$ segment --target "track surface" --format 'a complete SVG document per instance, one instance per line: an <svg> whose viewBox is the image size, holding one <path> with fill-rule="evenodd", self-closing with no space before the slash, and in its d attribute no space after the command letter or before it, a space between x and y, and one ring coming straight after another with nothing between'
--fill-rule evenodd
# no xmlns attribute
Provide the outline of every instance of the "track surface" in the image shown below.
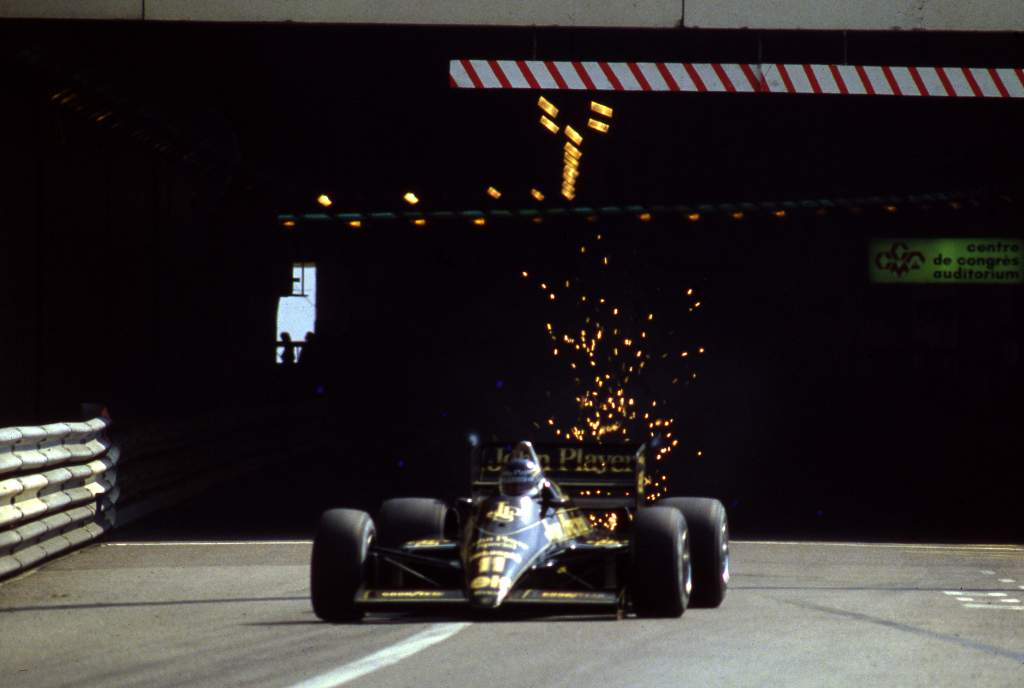
<svg viewBox="0 0 1024 688"><path fill-rule="evenodd" d="M308 543L304 542L224 543L109 543L89 548L0 586L0 684L7 686L250 686L339 685L387 687L430 686L768 686L1024 686L1024 548L1013 546L949 546L734 542L732 584L724 605L719 610L689 610L681 620L615 620L607 617L466 623L465 619L381 618L353 625L326 625L315 620L308 603Z"/></svg>

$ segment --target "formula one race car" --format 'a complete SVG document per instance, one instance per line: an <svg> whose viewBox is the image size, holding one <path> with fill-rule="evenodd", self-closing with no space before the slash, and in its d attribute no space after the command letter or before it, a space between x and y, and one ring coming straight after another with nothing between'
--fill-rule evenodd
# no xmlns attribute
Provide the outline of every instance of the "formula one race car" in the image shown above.
<svg viewBox="0 0 1024 688"><path fill-rule="evenodd" d="M485 445L473 450L471 495L450 506L436 499L401 498L384 501L375 522L367 512L333 508L322 515L314 541L311 566L311 598L316 616L327 621L355 620L368 611L412 611L451 605L490 614L504 608L529 607L548 613L595 611L651 617L680 617L688 606L718 607L725 596L730 574L727 518L722 502L708 498L663 498L652 504L645 499L645 452L655 447L645 445L636 450L615 446L557 445L533 448L528 441L515 445Z"/></svg>

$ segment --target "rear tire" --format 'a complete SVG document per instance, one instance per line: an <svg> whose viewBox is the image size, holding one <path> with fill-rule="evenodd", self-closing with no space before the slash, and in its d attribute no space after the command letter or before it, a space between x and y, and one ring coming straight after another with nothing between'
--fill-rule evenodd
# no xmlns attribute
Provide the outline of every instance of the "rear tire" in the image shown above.
<svg viewBox="0 0 1024 688"><path fill-rule="evenodd" d="M726 594L730 575L729 536L726 510L720 501L712 498L678 497L658 500L657 504L676 508L683 514L691 531L694 586L690 606L705 608L714 608L720 606Z"/></svg>
<svg viewBox="0 0 1024 688"><path fill-rule="evenodd" d="M680 617L688 607L692 586L692 571L690 563L690 545L686 521L679 509L653 506L638 510L633 526L632 553L633 562L630 585L630 591L634 610L639 617Z"/></svg>
<svg viewBox="0 0 1024 688"><path fill-rule="evenodd" d="M363 616L363 612L355 607L355 595L365 581L368 552L375 536L374 524L368 513L349 509L331 509L322 514L314 539L311 563L311 600L314 612L322 620L332 622L358 620Z"/></svg>
<svg viewBox="0 0 1024 688"><path fill-rule="evenodd" d="M427 498L396 498L383 501L376 522L380 536L379 541L382 547L397 548L406 542L414 540L435 539L440 540L444 539L444 527L448 509L443 501Z"/></svg>

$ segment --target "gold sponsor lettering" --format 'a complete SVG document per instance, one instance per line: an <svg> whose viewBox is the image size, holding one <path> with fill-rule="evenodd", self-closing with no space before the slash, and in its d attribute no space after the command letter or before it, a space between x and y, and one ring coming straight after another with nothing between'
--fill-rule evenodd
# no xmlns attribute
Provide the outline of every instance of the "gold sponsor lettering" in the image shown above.
<svg viewBox="0 0 1024 688"><path fill-rule="evenodd" d="M520 549L529 549L529 545L508 536L502 535L489 535L478 539L475 543L475 550L496 549L508 549L514 551Z"/></svg>
<svg viewBox="0 0 1024 688"><path fill-rule="evenodd" d="M479 559L478 564L478 570L480 574L491 573L502 573L505 567L506 561L506 556L486 556Z"/></svg>
<svg viewBox="0 0 1024 688"><path fill-rule="evenodd" d="M519 515L519 509L511 506L507 503L501 500L494 509L486 514L486 518L493 520L504 522L511 522Z"/></svg>
<svg viewBox="0 0 1024 688"><path fill-rule="evenodd" d="M407 542L404 546L408 547L429 547L438 546L444 544L446 541L435 539L424 539Z"/></svg>
<svg viewBox="0 0 1024 688"><path fill-rule="evenodd" d="M513 453L505 451L503 447L498 447L494 454L487 457L481 467L482 472L487 473L499 473ZM551 458L549 454L545 453L537 453L537 458L541 468L544 472L551 469Z"/></svg>
<svg viewBox="0 0 1024 688"><path fill-rule="evenodd" d="M565 536L559 523L545 520L542 523L545 533L545 537L551 542L558 542L565 539Z"/></svg>
<svg viewBox="0 0 1024 688"><path fill-rule="evenodd" d="M383 598L436 598L443 597L444 593L440 591L429 591L421 590L419 591L382 591L378 594Z"/></svg>
<svg viewBox="0 0 1024 688"><path fill-rule="evenodd" d="M494 574L492 575L480 575L474 578L470 584L470 588L475 591L485 590L489 591L496 590L500 592L508 589L511 585L511 578Z"/></svg>
<svg viewBox="0 0 1024 688"><path fill-rule="evenodd" d="M610 471L613 473L627 473L631 472L631 457L627 455L615 455L610 458L610 465L611 463Z"/></svg>
<svg viewBox="0 0 1024 688"><path fill-rule="evenodd" d="M634 459L631 454L585 453L582 447L562 447L558 449L557 465L553 464L551 455L547 453L537 454L542 470L546 472L553 469L562 473L586 473L600 475L606 473L631 473ZM507 452L502 448L498 448L493 455L487 456L481 466L481 472L485 474L495 474L500 472L511 456L511 452Z"/></svg>
<svg viewBox="0 0 1024 688"><path fill-rule="evenodd" d="M583 594L575 592L553 591L544 591L540 594L542 598L555 599L579 599L583 597Z"/></svg>
<svg viewBox="0 0 1024 688"><path fill-rule="evenodd" d="M499 555L492 550L485 550L483 551L477 551L470 556L470 561L474 561L486 557L499 556L506 559L509 559L517 563L522 563L522 556L514 552L502 550Z"/></svg>
<svg viewBox="0 0 1024 688"><path fill-rule="evenodd" d="M586 534L592 530L589 521L577 512L571 515L566 509L559 509L556 513L557 521L553 522L546 520L542 522L545 531L545 535L550 542L559 542Z"/></svg>

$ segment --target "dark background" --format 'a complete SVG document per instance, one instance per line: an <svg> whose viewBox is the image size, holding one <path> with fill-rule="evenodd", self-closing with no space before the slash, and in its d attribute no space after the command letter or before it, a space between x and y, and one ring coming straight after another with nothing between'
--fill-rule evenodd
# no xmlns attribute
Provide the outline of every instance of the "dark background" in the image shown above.
<svg viewBox="0 0 1024 688"><path fill-rule="evenodd" d="M358 232L337 221L305 222L285 230L278 214L316 212L315 196L329 192L338 211L402 210L401 194L412 188L428 211L526 207L530 186L543 187L554 204L561 154L536 121L535 93L455 92L447 88L447 60L465 57L1015 66L1021 63L1022 37L995 35L523 30L6 22L0 25L3 158L2 209L4 393L0 424L36 423L70 417L86 399L106 402L120 428L320 394L326 401L336 439L315 457L219 490L233 510L195 504L190 513L259 529L306 528L320 509L337 503L371 506L386 494L455 494L463 489L467 436L546 439L545 418L572 418L575 388L563 362L552 358L543 323L576 323L580 309L548 304L522 270L555 283L569 278L622 303L630 318L653 312L652 352L707 347L704 357L660 361L635 385L636 396L669 406L682 442L668 461L671 491L719 496L740 533L1019 540L1022 294L1019 287L868 285L867 241L874 237L1021 237L1021 103L1014 101L701 95L602 95L617 110L609 138L588 137L578 202L589 206L896 197L894 213L873 202L842 204L827 211L748 212L741 221L715 211L692 223L679 213L546 219L544 224L492 219L481 229L458 217L413 229L404 220L368 222ZM275 311L297 259L317 262L322 365L296 376L274 367ZM570 119L583 117L590 96L549 94ZM962 192L962 202L906 201L908 194ZM257 519L253 491L283 508ZM482 194L489 184L506 192L499 204ZM685 289L694 288L703 305L692 314ZM599 248L611 258L608 269L590 259Z"/></svg>

